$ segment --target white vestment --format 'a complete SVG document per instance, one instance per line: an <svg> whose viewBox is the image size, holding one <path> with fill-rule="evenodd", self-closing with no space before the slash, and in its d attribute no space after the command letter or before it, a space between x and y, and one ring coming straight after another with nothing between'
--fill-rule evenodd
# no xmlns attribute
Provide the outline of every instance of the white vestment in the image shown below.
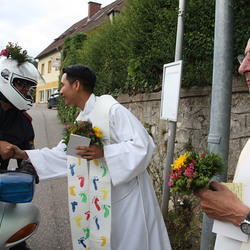
<svg viewBox="0 0 250 250"><path fill-rule="evenodd" d="M250 187L250 138L241 153L237 166L233 182L238 183L243 183L245 188L246 187ZM217 234L216 240L215 247L214 249L219 250L223 249L228 250L250 250L250 242L246 243L242 243L242 242ZM237 229L241 230L240 228Z"/></svg>
<svg viewBox="0 0 250 250"><path fill-rule="evenodd" d="M171 249L168 235L149 175L146 170L154 151L155 146L153 141L141 123L137 120L133 114L120 104L114 104L110 110L109 118L110 120L110 145L104 146L104 157L107 163L109 169L112 185L111 196L112 204L112 217L111 250L167 250ZM67 158L64 149L66 145L61 142L52 149L46 148L26 151L32 163L35 167L41 180L53 178L63 177L67 175ZM86 103L84 110L81 113L82 120L92 120L96 98L93 93Z"/></svg>

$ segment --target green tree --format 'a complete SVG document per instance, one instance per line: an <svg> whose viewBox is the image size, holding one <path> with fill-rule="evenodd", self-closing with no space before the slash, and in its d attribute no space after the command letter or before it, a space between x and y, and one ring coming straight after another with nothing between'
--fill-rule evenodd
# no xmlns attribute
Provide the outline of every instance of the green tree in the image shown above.
<svg viewBox="0 0 250 250"><path fill-rule="evenodd" d="M81 52L84 47L84 43L87 38L86 34L84 33L78 33L73 35L66 38L64 42L64 46L63 50L61 54L61 68L72 65L81 63ZM58 102L58 115L63 123L69 123L69 124L73 123L79 112L79 110L76 106L70 107L66 107L61 97L59 97ZM61 76L60 74L59 77L59 81L60 83ZM59 90L60 88L61 87L59 83Z"/></svg>
<svg viewBox="0 0 250 250"><path fill-rule="evenodd" d="M163 65L170 62L174 61L175 47L179 0L127 0L125 7L120 15L115 16L114 23L107 20L104 24L87 34L76 34L66 39L64 49L62 54L64 67L71 64L84 64L89 66L97 73L97 81L95 90L95 94L99 95L104 94L111 94L116 96L122 93L127 93L131 94L136 93L157 91L161 90L162 80ZM185 28L184 33L183 56L184 66L182 88L189 88L193 86L200 86L211 85L212 81L215 6L215 1L207 0L188 0L184 17ZM248 0L239 0L234 3L235 30L234 37L234 58L242 51L249 35L249 8ZM238 64L235 58L234 63L235 75Z"/></svg>

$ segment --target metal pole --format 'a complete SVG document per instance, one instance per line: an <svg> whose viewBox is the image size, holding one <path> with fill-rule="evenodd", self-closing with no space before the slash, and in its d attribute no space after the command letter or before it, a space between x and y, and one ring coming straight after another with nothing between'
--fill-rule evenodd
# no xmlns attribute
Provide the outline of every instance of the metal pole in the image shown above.
<svg viewBox="0 0 250 250"><path fill-rule="evenodd" d="M233 0L216 0L215 19L214 53L213 66L212 98L211 105L210 131L208 138L208 151L221 155L224 160L225 165L227 165L228 159L229 144L230 128L231 106L232 78L233 47ZM203 217L203 221L200 250L209 250L213 249L215 239L215 235L212 231L213 220L204 215ZM217 180L222 181L226 181L227 177L227 170L225 170L222 175L216 177Z"/></svg>
<svg viewBox="0 0 250 250"><path fill-rule="evenodd" d="M168 210L168 206L170 195L170 189L168 186L168 182L170 173L170 169L173 162L174 150L175 145L176 129L176 122L170 121L169 122L169 132L167 148L167 152L166 165L164 173L164 180L163 191L162 202L161 206L163 217L166 218L167 216ZM184 24L183 15L185 8L186 4L186 0L180 0L179 3L179 11L177 29L176 43L175 54L175 61L177 61L181 60L182 56L183 40L184 28Z"/></svg>

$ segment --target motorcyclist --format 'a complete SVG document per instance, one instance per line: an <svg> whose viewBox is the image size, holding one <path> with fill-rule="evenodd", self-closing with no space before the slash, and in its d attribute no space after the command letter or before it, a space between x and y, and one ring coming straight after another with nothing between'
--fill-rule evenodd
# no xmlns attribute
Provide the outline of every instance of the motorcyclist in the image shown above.
<svg viewBox="0 0 250 250"><path fill-rule="evenodd" d="M9 43L6 47L7 48L0 53L8 58L1 58L0 61L0 149L7 146L10 143L18 146L23 149L34 149L34 132L32 124L32 119L26 111L32 107L32 99L29 93L30 89L35 87L37 84L39 79L42 79L38 71L32 63L30 63L26 51L22 51L21 47L16 44ZM34 168L30 162L17 160L17 171L24 171L33 174L37 183L40 181ZM23 242L10 249L15 250L26 250L30 249L26 243L27 242ZM0 157L0 170L7 170L10 159L4 160Z"/></svg>

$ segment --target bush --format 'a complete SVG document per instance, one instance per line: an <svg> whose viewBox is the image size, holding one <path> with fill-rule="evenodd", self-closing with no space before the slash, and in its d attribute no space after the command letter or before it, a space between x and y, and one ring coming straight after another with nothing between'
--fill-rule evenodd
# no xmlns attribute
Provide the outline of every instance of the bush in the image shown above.
<svg viewBox="0 0 250 250"><path fill-rule="evenodd" d="M169 210L167 220L166 218L166 223L171 244L173 250L186 250L190 249L191 250L200 248L200 243L202 220L202 212L199 205L198 199L194 195L188 196L183 195L179 195L175 193L171 193L171 199L170 203L172 206Z"/></svg>
<svg viewBox="0 0 250 250"><path fill-rule="evenodd" d="M97 74L97 81L95 90L95 94L99 95L104 94L111 94L114 96L124 93L132 94L137 93L157 91L161 90L162 80L163 65L174 61L176 33L179 0L127 0L126 5L121 14L116 16L112 24L108 19L102 26L95 29L87 34L76 34L66 39L64 49L62 53L63 59L63 66L74 64L85 64L92 68ZM212 81L213 55L215 11L215 1L205 0L188 0L186 6L186 10L184 14L184 18L185 28L184 32L183 55L184 67L182 85L183 88L189 88L193 86L200 86L211 85ZM250 11L248 0L240 0L234 2L234 15L235 19L234 48L234 73L237 74L238 63L236 59L237 55L243 51L250 32L250 28L248 22L248 15Z"/></svg>
<svg viewBox="0 0 250 250"><path fill-rule="evenodd" d="M103 25L89 34L83 46L77 52L76 58L78 62L88 65L96 72L97 76L96 94L110 93L116 96L121 93L127 93L131 94L136 93L157 91L161 90L163 65L170 62L174 61L176 33L179 1L175 0L171 1L161 0L127 0L126 6L121 14L115 18L113 23L107 22ZM182 87L189 88L196 85L197 86L211 85L212 81L213 55L215 7L215 1L205 0L189 0L186 5L186 9L184 16L185 27L183 53L184 67ZM243 51L249 32L249 26L247 23L249 10L249 6L246 0L242 0L235 3L233 7L235 14L235 35L234 58L241 51ZM236 59L234 62L235 72L238 65ZM72 42L69 46L74 46Z"/></svg>

